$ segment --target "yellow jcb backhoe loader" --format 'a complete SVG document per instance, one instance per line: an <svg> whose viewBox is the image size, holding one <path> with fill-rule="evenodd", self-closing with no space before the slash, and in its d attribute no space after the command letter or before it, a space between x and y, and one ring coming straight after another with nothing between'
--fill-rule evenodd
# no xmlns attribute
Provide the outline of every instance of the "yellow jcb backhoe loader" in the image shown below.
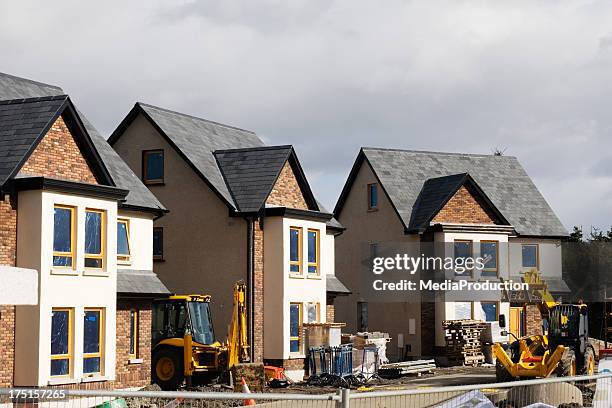
<svg viewBox="0 0 612 408"><path fill-rule="evenodd" d="M570 376L582 374L593 375L595 367L595 356L594 349L589 341L588 326L588 307L584 304L563 304L556 302L548 290L546 283L536 269L525 272L522 279L524 283L528 283L530 288L541 301L537 304L542 315L543 322L546 321L548 334L540 335L532 335L518 339L510 344L497 343L493 345L493 352L496 358L496 375L498 381L510 381L523 378L544 378L552 375L563 376Z"/></svg>
<svg viewBox="0 0 612 408"><path fill-rule="evenodd" d="M246 322L246 308L245 304L246 284L239 282L234 285L233 302L233 312L229 328L227 342L221 343L215 339L210 308L211 295L175 295L155 300L153 304L152 329L152 380L164 390L175 390L186 380L189 384L194 376L208 377L210 379L226 374L235 364L249 361Z"/></svg>

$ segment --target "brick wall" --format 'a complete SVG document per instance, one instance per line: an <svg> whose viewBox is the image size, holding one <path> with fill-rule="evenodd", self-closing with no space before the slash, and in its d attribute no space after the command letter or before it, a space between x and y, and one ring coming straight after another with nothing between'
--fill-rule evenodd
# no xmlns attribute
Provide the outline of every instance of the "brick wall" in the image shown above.
<svg viewBox="0 0 612 408"><path fill-rule="evenodd" d="M474 193L464 186L462 186L433 219L434 222L445 223L476 224L496 224L496 219L484 201Z"/></svg>
<svg viewBox="0 0 612 408"><path fill-rule="evenodd" d="M0 387L12 387L13 383L14 359L15 311L15 306L0 306Z"/></svg>
<svg viewBox="0 0 612 408"><path fill-rule="evenodd" d="M115 388L142 387L151 383L151 336L152 308L150 300L134 300L118 299L117 314L116 318L117 324L116 361L116 373ZM130 344L130 310L135 308L138 312L138 340L137 359L142 359L142 363L130 364L129 346Z"/></svg>
<svg viewBox="0 0 612 408"><path fill-rule="evenodd" d="M534 335L543 334L542 323L542 317L540 311L536 305L526 305L524 314L526 334L530 335Z"/></svg>
<svg viewBox="0 0 612 408"><path fill-rule="evenodd" d="M258 363L263 362L264 343L263 345L264 331L264 277L264 233L263 229L258 221L254 221L254 272L253 287L254 297L253 301L254 309L253 325L254 337L254 344L251 345L253 354L253 362Z"/></svg>
<svg viewBox="0 0 612 408"><path fill-rule="evenodd" d="M11 387L13 382L14 360L15 308L12 306L0 306L0 387ZM0 199L0 265L9 266L15 266L16 258L17 222L17 204L6 195Z"/></svg>
<svg viewBox="0 0 612 408"><path fill-rule="evenodd" d="M279 206L283 206L289 208L302 209L307 210L308 208L294 173L288 161L284 166L266 202L267 204Z"/></svg>
<svg viewBox="0 0 612 408"><path fill-rule="evenodd" d="M331 304L328 303L326 306L326 322L329 323L333 323L335 318L335 308L333 303Z"/></svg>
<svg viewBox="0 0 612 408"><path fill-rule="evenodd" d="M35 175L67 180L96 184L97 180L91 170L63 119L59 117L20 170L20 174L29 175Z"/></svg>
<svg viewBox="0 0 612 408"><path fill-rule="evenodd" d="M11 266L15 266L16 258L17 224L17 207L16 202L9 197L9 195L5 195L4 197L0 197L0 265Z"/></svg>

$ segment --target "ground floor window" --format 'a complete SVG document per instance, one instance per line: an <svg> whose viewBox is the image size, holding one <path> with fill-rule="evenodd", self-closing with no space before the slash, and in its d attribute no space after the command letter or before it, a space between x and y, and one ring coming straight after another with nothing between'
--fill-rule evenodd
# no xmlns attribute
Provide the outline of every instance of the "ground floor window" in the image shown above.
<svg viewBox="0 0 612 408"><path fill-rule="evenodd" d="M302 303L291 303L289 312L290 316L290 353L300 353L300 329L302 322Z"/></svg>
<svg viewBox="0 0 612 408"><path fill-rule="evenodd" d="M307 306L307 322L310 323L316 323L320 322L320 304L318 303L307 303L306 308Z"/></svg>
<svg viewBox="0 0 612 408"><path fill-rule="evenodd" d="M71 374L72 362L72 349L73 327L72 318L73 314L72 309L66 308L52 308L51 335L51 353L50 376L68 376Z"/></svg>
<svg viewBox="0 0 612 408"><path fill-rule="evenodd" d="M357 303L358 311L357 309L358 323L358 331L363 332L367 331L368 329L368 303L366 302L359 302Z"/></svg>
<svg viewBox="0 0 612 408"><path fill-rule="evenodd" d="M83 328L84 332L83 353L83 373L90 375L102 373L103 355L103 350L104 316L103 309L95 309L86 309L84 313L84 324Z"/></svg>
<svg viewBox="0 0 612 408"><path fill-rule="evenodd" d="M138 333L139 319L138 310L134 309L130 309L130 331L129 335L130 337L129 350L129 354L130 358L137 358L138 352Z"/></svg>
<svg viewBox="0 0 612 408"><path fill-rule="evenodd" d="M499 302L481 302L482 315L486 322L491 322L498 321L499 317Z"/></svg>

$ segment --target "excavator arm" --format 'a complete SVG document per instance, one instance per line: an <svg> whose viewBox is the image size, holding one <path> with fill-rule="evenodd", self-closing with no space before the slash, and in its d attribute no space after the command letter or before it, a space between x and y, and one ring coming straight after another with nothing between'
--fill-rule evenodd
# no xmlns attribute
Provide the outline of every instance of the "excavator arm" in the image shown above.
<svg viewBox="0 0 612 408"><path fill-rule="evenodd" d="M228 351L228 369L241 362L245 362L249 361L246 316L246 285L241 281L234 284L233 301L233 312L229 327L227 343Z"/></svg>

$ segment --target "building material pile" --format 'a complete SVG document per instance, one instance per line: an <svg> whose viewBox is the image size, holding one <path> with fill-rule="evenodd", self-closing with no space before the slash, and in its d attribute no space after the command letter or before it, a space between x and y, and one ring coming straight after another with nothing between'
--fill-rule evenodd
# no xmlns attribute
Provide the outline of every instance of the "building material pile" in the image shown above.
<svg viewBox="0 0 612 408"><path fill-rule="evenodd" d="M450 365L462 365L477 366L485 362L481 340L481 332L486 329L486 323L474 320L450 320L443 322L443 326L446 331L446 354Z"/></svg>
<svg viewBox="0 0 612 408"><path fill-rule="evenodd" d="M384 378L395 378L407 375L418 375L431 372L436 368L435 360L431 359L425 360L418 360L384 364L379 369L379 375Z"/></svg>

